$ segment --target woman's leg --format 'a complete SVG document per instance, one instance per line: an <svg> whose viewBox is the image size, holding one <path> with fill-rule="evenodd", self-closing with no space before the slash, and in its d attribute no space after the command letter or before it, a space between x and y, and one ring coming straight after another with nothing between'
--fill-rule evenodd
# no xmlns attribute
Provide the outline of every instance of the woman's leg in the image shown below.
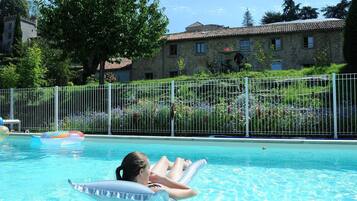
<svg viewBox="0 0 357 201"><path fill-rule="evenodd" d="M182 177L183 171L185 164L185 163L184 159L181 158L177 158L171 169L171 170L167 175L167 177L175 181L177 181Z"/></svg>
<svg viewBox="0 0 357 201"><path fill-rule="evenodd" d="M172 168L173 165L171 161L170 162L166 156L162 156L160 160L155 164L151 170L151 172L152 172L158 175L162 176L166 176L167 172L167 170Z"/></svg>

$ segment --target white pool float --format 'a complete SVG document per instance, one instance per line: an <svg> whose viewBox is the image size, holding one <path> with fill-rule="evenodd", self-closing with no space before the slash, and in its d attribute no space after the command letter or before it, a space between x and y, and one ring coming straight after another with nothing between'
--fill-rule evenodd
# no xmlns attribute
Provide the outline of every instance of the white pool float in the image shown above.
<svg viewBox="0 0 357 201"><path fill-rule="evenodd" d="M97 200L105 201L109 201L113 200L118 201L126 201L130 200L135 201L175 201L171 199L166 191L160 191L156 193L146 186L140 184L135 182L123 181L116 180L110 181L102 181L87 183L72 183L70 179L68 181L73 188L78 191L86 194ZM197 161L193 163L183 172L183 176L177 182L184 184L188 184L192 179L198 171L198 170L204 166L208 162L203 159Z"/></svg>

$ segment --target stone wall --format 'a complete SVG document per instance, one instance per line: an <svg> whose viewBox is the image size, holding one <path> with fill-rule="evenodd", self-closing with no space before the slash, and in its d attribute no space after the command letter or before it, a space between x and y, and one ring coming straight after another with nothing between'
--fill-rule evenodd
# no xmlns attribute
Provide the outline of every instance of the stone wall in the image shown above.
<svg viewBox="0 0 357 201"><path fill-rule="evenodd" d="M15 26L16 16L12 17L8 17L4 22L4 28L2 45L2 49L6 52L10 52L11 50L11 46L13 41ZM22 38L22 42L24 42L28 41L28 39L37 37L37 31L35 22L31 22L31 21L26 19L22 19L21 22ZM11 37L8 36L12 35L11 36Z"/></svg>
<svg viewBox="0 0 357 201"><path fill-rule="evenodd" d="M21 22L22 36L22 41L24 42L29 41L27 40L33 38L37 37L37 30L35 25L34 24L28 23L24 21Z"/></svg>

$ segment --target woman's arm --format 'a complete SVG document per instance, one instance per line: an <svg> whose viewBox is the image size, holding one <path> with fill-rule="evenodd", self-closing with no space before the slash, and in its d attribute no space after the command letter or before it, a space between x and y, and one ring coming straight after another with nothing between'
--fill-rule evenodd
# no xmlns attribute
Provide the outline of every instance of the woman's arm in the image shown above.
<svg viewBox="0 0 357 201"><path fill-rule="evenodd" d="M182 199L188 198L197 195L197 192L195 190L188 188L190 189L182 189L168 188L164 188L164 190L168 192L169 196L170 197L177 200Z"/></svg>
<svg viewBox="0 0 357 201"><path fill-rule="evenodd" d="M170 188L181 189L191 189L188 186L175 181L167 177L165 177L155 174L152 173L149 178L150 181L154 183L158 183Z"/></svg>
<svg viewBox="0 0 357 201"><path fill-rule="evenodd" d="M160 190L164 190L168 193L170 198L172 198L176 200L188 198L197 195L197 192L194 190L189 188L187 189L181 189L171 188L164 186L160 186L162 187L157 188L159 187L150 188L155 192L156 192Z"/></svg>

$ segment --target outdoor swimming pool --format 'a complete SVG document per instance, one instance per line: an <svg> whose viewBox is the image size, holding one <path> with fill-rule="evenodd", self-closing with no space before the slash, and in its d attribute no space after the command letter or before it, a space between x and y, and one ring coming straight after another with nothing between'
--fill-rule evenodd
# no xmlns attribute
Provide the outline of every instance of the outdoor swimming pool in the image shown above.
<svg viewBox="0 0 357 201"><path fill-rule="evenodd" d="M285 200L357 200L357 145L324 145L310 144L242 143L192 142L141 140L119 140L107 139L103 140L87 138L81 147L54 148L31 146L31 137L17 137L13 136L0 143L0 201L44 201L65 201L92 200L88 197L74 190L66 183L68 178L75 182L86 182L100 180L110 180L115 178L114 170L119 165L121 160L130 151L140 151L146 153L152 162L157 161L163 154L172 159L179 156L194 160L206 158L209 162L196 176L190 185L199 191L199 195L190 201L213 200L241 200L245 201L260 200L278 201Z"/></svg>

